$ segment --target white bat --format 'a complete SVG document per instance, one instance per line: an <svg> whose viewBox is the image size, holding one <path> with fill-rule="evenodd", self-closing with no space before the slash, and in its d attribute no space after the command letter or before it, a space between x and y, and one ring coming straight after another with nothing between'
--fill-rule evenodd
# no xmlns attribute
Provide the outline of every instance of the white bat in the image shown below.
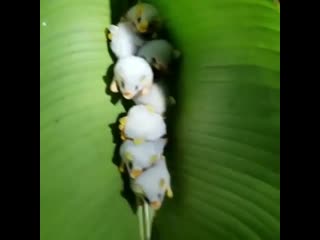
<svg viewBox="0 0 320 240"><path fill-rule="evenodd" d="M156 113L151 109L144 105L136 105L132 107L128 112L127 116L120 119L119 129L121 130L121 137L123 140L127 139L131 139L137 144L142 143L145 141L154 141L166 135L166 125L162 116Z"/></svg>
<svg viewBox="0 0 320 240"><path fill-rule="evenodd" d="M168 139L161 138L154 141L145 142L140 144L135 144L132 140L127 140L122 143L120 147L120 154L122 161L120 167L120 171L123 171L124 166L126 166L131 178L135 178L139 176L145 170L149 168L153 165L159 160L160 160L163 154L164 149Z"/></svg>
<svg viewBox="0 0 320 240"><path fill-rule="evenodd" d="M126 99L132 99L138 94L146 95L149 91L152 85L153 81L153 72L151 68L147 62L142 58L135 56L131 56L119 59L116 64L114 68L114 76L109 89L113 92L121 92L122 96Z"/></svg>
<svg viewBox="0 0 320 240"><path fill-rule="evenodd" d="M109 31L108 38L110 41L110 48L117 58L122 58L134 55L137 53L138 48L139 48L143 45L144 41L134 30L131 23L129 22L121 22L117 24L119 25L112 25L109 27Z"/></svg>

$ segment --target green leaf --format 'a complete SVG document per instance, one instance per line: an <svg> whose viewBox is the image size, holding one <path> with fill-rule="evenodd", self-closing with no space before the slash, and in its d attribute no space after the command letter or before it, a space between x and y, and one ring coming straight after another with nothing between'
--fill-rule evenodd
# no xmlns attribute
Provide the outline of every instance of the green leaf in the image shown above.
<svg viewBox="0 0 320 240"><path fill-rule="evenodd" d="M154 219L153 239L167 240L176 239L230 240L234 239L251 240L280 240L280 191L279 123L280 97L280 65L279 61L280 41L279 9L273 0L158 0L154 2L164 16L170 37L175 45L183 53L176 79L171 79L176 101L169 116L170 137L168 144L167 160L172 176L174 199L166 199L163 207ZM129 204L121 195L123 183L117 168L112 161L115 149L114 139L108 124L114 123L124 108L120 103L113 105L105 91L103 77L112 61L107 50L104 31L111 21L117 19L128 6L128 2L117 0L61 0L49 1L41 0L40 19L40 136L41 146L40 151L41 163L40 180L41 240L106 240L139 239L138 217L133 212Z"/></svg>

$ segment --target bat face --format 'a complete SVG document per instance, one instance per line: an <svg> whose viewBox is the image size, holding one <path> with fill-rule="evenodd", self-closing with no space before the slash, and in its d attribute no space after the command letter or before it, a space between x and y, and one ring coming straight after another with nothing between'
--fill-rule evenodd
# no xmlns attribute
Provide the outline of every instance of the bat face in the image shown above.
<svg viewBox="0 0 320 240"><path fill-rule="evenodd" d="M116 78L117 85L124 98L129 100L133 98L142 90L145 85L146 77L145 75L141 74L141 76L131 77L124 73L121 73L117 75Z"/></svg>
<svg viewBox="0 0 320 240"><path fill-rule="evenodd" d="M123 142L120 148L120 154L122 159L126 165L131 178L135 178L139 176L142 172L156 163L160 159L163 154L163 151L167 141L166 139L159 139L152 142L145 142L141 144L135 144L132 140L127 140Z"/></svg>
<svg viewBox="0 0 320 240"><path fill-rule="evenodd" d="M164 158L155 165L146 171L142 174L135 180L133 189L138 189L143 193L150 203L151 207L157 211L161 206L165 196L167 193L167 196L172 197L172 193L170 183L170 176Z"/></svg>
<svg viewBox="0 0 320 240"><path fill-rule="evenodd" d="M142 57L142 58L146 59L147 62L156 69L161 72L167 73L168 71L169 66L172 60L178 57L177 55L178 51L174 49L168 41L161 39L157 39L159 40L153 40L148 42L144 45L138 50L138 56Z"/></svg>
<svg viewBox="0 0 320 240"><path fill-rule="evenodd" d="M114 79L111 85L111 91L115 92L120 91L125 99L131 99L141 92L147 92L151 88L153 81L153 73L151 68L147 62L143 59L135 56L131 56L126 58L120 59L116 64L114 71Z"/></svg>
<svg viewBox="0 0 320 240"><path fill-rule="evenodd" d="M142 33L146 33L156 29L160 24L160 20L158 11L155 7L150 4L144 3L140 3L130 8L127 14L127 18L134 24L138 32Z"/></svg>

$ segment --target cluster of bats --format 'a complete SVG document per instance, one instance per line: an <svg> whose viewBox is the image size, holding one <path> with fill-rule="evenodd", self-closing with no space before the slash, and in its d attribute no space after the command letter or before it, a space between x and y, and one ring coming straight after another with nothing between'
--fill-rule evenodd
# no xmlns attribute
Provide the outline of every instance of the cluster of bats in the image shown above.
<svg viewBox="0 0 320 240"><path fill-rule="evenodd" d="M120 20L118 24L108 26L107 36L111 51L113 52L117 59L114 67L113 78L110 87L111 92L118 93L122 95L125 99L134 101L135 105L129 109L126 116L119 120L119 128L123 142L120 147L120 153L121 158L120 171L127 171L130 176L132 189L135 194L145 199L153 210L159 210L165 197L173 197L173 193L171 187L170 175L168 170L164 154L164 150L168 140L166 139L167 130L165 119L166 111L170 101L166 84L166 78L172 70L172 62L180 57L180 51L176 50L168 41L159 37L160 30L163 29L163 22L156 7L147 3L138 2L136 5L132 6ZM159 74L160 78L155 75Z"/></svg>

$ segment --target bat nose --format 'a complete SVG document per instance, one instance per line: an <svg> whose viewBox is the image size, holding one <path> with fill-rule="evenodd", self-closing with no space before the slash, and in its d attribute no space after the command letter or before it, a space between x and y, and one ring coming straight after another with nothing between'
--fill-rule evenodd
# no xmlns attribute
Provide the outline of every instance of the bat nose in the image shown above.
<svg viewBox="0 0 320 240"><path fill-rule="evenodd" d="M155 63L154 66L157 70L165 73L168 73L168 66L164 64Z"/></svg>
<svg viewBox="0 0 320 240"><path fill-rule="evenodd" d="M161 205L162 204L158 201L153 201L155 202L151 202L150 204L153 209L156 210L160 209Z"/></svg>
<svg viewBox="0 0 320 240"><path fill-rule="evenodd" d="M126 92L123 93L124 98L128 99L132 98L132 96L131 92L126 91Z"/></svg>
<svg viewBox="0 0 320 240"><path fill-rule="evenodd" d="M148 23L147 22L144 22L140 23L137 27L138 31L142 33L143 33L147 32L148 28Z"/></svg>
<svg viewBox="0 0 320 240"><path fill-rule="evenodd" d="M132 170L130 174L131 178L135 179L136 178L142 174L142 170L141 170L136 169Z"/></svg>

